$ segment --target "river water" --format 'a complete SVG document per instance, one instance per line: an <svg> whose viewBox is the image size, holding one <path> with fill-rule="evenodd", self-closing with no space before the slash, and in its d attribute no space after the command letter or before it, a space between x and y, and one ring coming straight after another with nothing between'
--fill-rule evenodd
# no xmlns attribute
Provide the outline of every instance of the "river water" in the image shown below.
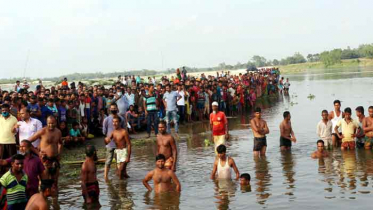
<svg viewBox="0 0 373 210"><path fill-rule="evenodd" d="M250 188L242 189L237 181L225 182L215 182L209 179L214 159L213 146L205 146L205 139L209 137L208 122L191 124L181 128L181 133L188 133L188 139L182 136L177 142L179 156L177 174L182 186L182 191L180 195L172 194L156 195L148 192L141 182L147 172L155 168L155 144L149 144L134 148L129 169L130 180L120 181L115 177L113 168L110 174L111 183L103 182L103 169L99 168L98 175L101 193L100 199L101 209L286 209L312 209L316 208L327 209L370 209L373 190L373 151L358 150L342 152L338 149L330 152L330 158L322 160L315 160L310 158L311 153L316 150L316 125L321 118L321 111L326 108L329 112L333 107L333 100L338 99L342 101L342 109L348 106L354 110L359 105L366 107L373 104L373 68L347 69L338 73L331 73L325 70L285 76L289 77L291 84L289 96L283 96L264 98L257 104L263 108L263 117L267 122L271 133L267 137L268 144L267 157L260 159L254 160L252 151L253 143L252 131L247 127L251 113L243 117L229 119L229 123L231 138L228 143L227 155L235 159L240 173L249 173L252 178ZM61 182L58 204L53 205L54 209L84 209L78 175ZM287 110L291 112L293 128L298 141L293 147L292 151L284 154L280 153L279 146L279 124L282 120L282 113ZM313 99L307 98L310 94L315 95Z"/></svg>

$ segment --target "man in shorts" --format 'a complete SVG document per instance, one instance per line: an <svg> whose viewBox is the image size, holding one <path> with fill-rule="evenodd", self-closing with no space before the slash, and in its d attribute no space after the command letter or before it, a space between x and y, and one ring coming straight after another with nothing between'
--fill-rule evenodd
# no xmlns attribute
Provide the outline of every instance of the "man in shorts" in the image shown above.
<svg viewBox="0 0 373 210"><path fill-rule="evenodd" d="M159 133L157 137L157 154L162 154L164 155L166 159L165 164L164 166L169 169L173 171L176 171L177 151L176 144L174 139L172 135L166 132L166 123L163 121L161 121L158 127Z"/></svg>
<svg viewBox="0 0 373 210"><path fill-rule="evenodd" d="M365 118L363 121L363 128L365 136L365 143L364 145L365 149L371 149L373 144L373 106L370 106L368 109L369 116L365 117Z"/></svg>
<svg viewBox="0 0 373 210"><path fill-rule="evenodd" d="M286 111L283 114L284 120L281 122L280 127L280 134L281 132L280 141L280 145L281 151L291 150L292 142L296 143L296 139L294 133L292 129L291 122L291 117L290 112Z"/></svg>
<svg viewBox="0 0 373 210"><path fill-rule="evenodd" d="M253 149L254 153L254 156L265 156L267 144L266 137L266 133L267 135L269 133L269 129L267 125L266 121L261 118L261 108L257 107L255 110L255 116L250 122L251 128L253 132L254 138L254 145Z"/></svg>
<svg viewBox="0 0 373 210"><path fill-rule="evenodd" d="M213 112L210 115L210 126L212 130L212 135L215 147L215 154L217 154L216 148L220 145L223 144L224 146L226 139L230 138L229 137L228 130L228 122L224 112L220 111L219 110L219 106L218 102L213 102L212 104L212 108Z"/></svg>
<svg viewBox="0 0 373 210"><path fill-rule="evenodd" d="M340 120L336 125L335 130L335 132L342 141L341 150L349 149L351 150L355 149L356 146L354 138L355 138L359 127L357 123L351 119L351 110L348 106L344 111L344 119ZM339 126L340 127L341 127L342 132L342 136L338 131Z"/></svg>

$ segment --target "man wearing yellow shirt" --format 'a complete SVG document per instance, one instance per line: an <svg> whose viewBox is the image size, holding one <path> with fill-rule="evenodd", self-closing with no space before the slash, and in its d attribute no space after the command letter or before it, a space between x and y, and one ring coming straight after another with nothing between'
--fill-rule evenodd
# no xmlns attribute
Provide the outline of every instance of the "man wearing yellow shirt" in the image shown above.
<svg viewBox="0 0 373 210"><path fill-rule="evenodd" d="M9 111L10 107L8 104L4 104L1 106L0 127L0 159L6 159L10 157L11 157L17 153L16 146L16 142L15 135L17 131L18 126L17 124L17 120L14 116L10 115ZM6 172L4 168L1 168L0 173L0 174L4 174Z"/></svg>
<svg viewBox="0 0 373 210"><path fill-rule="evenodd" d="M341 148L343 150L348 149L352 150L355 149L355 139L359 126L356 121L353 121L351 117L351 108L347 107L344 111L344 118L337 123L335 128L335 132L338 136L338 137L342 139L342 143ZM338 132L338 128L341 127L342 131L342 135Z"/></svg>

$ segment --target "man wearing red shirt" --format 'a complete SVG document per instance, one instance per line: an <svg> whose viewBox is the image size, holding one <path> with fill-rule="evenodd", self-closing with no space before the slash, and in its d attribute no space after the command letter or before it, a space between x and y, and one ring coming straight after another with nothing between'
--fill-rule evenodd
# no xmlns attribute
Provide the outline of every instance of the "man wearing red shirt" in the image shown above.
<svg viewBox="0 0 373 210"><path fill-rule="evenodd" d="M225 144L225 140L229 138L228 127L228 122L224 112L220 111L218 111L219 105L216 101L212 103L212 109L213 111L210 115L210 123L212 131L212 135L215 146L215 154L217 154L216 148L221 144Z"/></svg>

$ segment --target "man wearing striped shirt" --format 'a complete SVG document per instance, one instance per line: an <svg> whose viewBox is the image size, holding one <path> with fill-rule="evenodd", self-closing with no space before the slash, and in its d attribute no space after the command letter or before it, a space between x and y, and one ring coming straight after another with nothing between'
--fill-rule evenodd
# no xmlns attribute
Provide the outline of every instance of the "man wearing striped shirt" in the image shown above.
<svg viewBox="0 0 373 210"><path fill-rule="evenodd" d="M0 184L7 190L6 194L7 200L8 210L19 209L25 209L27 203L26 190L26 186L28 181L28 177L23 171L23 164L24 156L20 154L17 154L12 157L11 169L0 178Z"/></svg>
<svg viewBox="0 0 373 210"><path fill-rule="evenodd" d="M149 84L149 91L144 100L144 107L145 113L147 117L147 127L148 139L150 136L151 132L151 128L152 124L155 132L156 137L158 133L158 119L159 121L158 114L158 103L156 94L154 92L154 86L153 84Z"/></svg>

